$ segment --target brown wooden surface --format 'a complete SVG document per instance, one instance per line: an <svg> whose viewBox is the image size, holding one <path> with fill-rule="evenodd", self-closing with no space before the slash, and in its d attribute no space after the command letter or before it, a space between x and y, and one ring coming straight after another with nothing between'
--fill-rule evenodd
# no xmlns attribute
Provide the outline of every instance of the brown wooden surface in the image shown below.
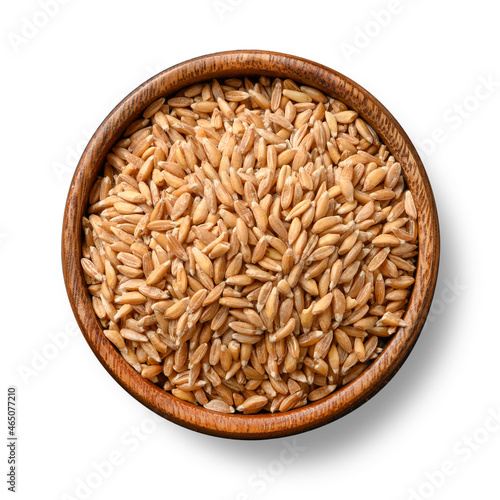
<svg viewBox="0 0 500 500"><path fill-rule="evenodd" d="M107 116L90 141L79 162L70 187L64 217L62 241L62 264L67 291L76 319L90 347L106 369L130 394L156 413L176 423L201 432L224 437L250 439L280 437L312 429L345 415L368 400L392 378L409 354L419 335L429 310L437 278L439 259L439 230L437 213L432 191L425 170L411 142L399 124L384 106L359 85L330 68L295 56L263 51L235 51L208 55L179 64L153 77L131 93ZM408 187L412 191L418 211L419 251L416 280L404 319L408 325L395 334L382 353L362 375L325 399L285 413L249 415L227 415L216 413L177 399L141 376L129 366L105 336L93 310L80 265L81 251L81 221L92 184L96 178L108 151L120 137L128 124L138 117L147 106L159 97L172 94L184 87L203 80L242 75L264 75L291 79L318 88L324 92L340 99L360 114L378 133L383 141L401 164Z"/></svg>

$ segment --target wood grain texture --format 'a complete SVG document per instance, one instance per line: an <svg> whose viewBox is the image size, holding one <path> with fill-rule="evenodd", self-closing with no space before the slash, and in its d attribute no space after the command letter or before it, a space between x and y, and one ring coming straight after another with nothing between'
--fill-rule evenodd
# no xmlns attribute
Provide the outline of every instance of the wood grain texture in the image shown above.
<svg viewBox="0 0 500 500"><path fill-rule="evenodd" d="M68 296L79 326L92 350L109 373L133 396L156 413L174 422L194 430L222 437L252 439L280 437L305 431L342 417L371 398L393 377L409 354L419 335L428 313L436 284L439 260L439 231L437 211L430 183L418 154L400 125L384 106L363 88L348 78L329 68L295 56L265 51L233 51L204 56L185 62L166 70L147 81L126 97L104 120L90 141L79 162L69 190L64 217L62 241L62 264ZM159 97L172 94L182 88L207 79L229 77L243 75L262 75L287 78L315 87L332 96L339 98L354 110L373 127L401 165L408 187L412 191L418 211L419 252L415 283L404 319L408 326L399 330L388 343L383 352L359 378L322 400L285 413L249 415L227 415L216 413L177 399L141 376L128 365L104 334L92 307L80 264L81 252L81 221L90 191L107 153L131 122L139 116L146 107Z"/></svg>

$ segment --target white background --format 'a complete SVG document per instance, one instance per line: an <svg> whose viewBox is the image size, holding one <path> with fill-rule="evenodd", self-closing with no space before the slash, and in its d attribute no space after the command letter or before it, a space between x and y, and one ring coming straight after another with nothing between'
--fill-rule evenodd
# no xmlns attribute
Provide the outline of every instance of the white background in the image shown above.
<svg viewBox="0 0 500 500"><path fill-rule="evenodd" d="M500 86L498 4L487 0L465 2L421 0L333 1L206 0L175 2L152 0L133 1L51 0L51 17L44 16L40 0L2 2L0 19L2 76L0 235L2 335L3 339L2 392L11 384L18 387L19 474L17 499L154 498L256 499L297 498L372 498L377 500L499 498L500 426L498 295L498 219ZM431 315L411 356L388 386L366 404L338 422L293 438L251 442L225 440L195 433L157 417L121 389L98 362L77 329L65 292L60 261L61 224L65 199L78 154L106 114L133 89L155 73L182 61L205 53L238 48L268 49L299 55L328 65L357 81L386 105L419 148L436 196L441 223L442 253L439 281ZM6 491L6 446L2 445L2 490ZM101 463L114 459L112 470ZM8 433L5 418L0 435ZM282 451L294 447L295 455Z"/></svg>

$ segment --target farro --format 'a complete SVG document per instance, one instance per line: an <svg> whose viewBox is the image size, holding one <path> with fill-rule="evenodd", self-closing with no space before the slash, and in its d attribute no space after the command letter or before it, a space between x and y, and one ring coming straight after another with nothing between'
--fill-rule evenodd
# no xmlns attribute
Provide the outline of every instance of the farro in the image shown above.
<svg viewBox="0 0 500 500"><path fill-rule="evenodd" d="M234 78L197 84L151 103L140 118L132 123L107 157L103 171L91 191L88 212L83 220L82 266L94 310L104 329L104 333L136 371L180 399L220 413L271 411L286 411L323 398L358 377L382 351L388 337L407 325L403 318L414 281L415 263L418 250L417 209L411 192L405 188L401 165L392 156L370 125L342 103L313 88L287 80L262 78L255 82Z"/></svg>

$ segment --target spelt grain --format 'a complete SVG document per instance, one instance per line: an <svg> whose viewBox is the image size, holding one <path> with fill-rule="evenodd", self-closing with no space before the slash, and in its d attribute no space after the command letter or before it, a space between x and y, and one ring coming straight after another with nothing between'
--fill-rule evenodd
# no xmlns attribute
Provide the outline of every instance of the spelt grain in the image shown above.
<svg viewBox="0 0 500 500"><path fill-rule="evenodd" d="M83 219L82 267L94 309L107 337L136 371L182 400L222 413L271 411L286 411L323 398L358 377L381 352L387 338L406 325L404 315L414 282L415 260L418 251L417 208L411 192L405 189L401 164L393 158L372 127L344 104L311 87L298 85L292 81L263 77L254 83L246 77L196 84L168 98L157 99L126 130L123 137L107 155L103 173L90 192L88 213Z"/></svg>

